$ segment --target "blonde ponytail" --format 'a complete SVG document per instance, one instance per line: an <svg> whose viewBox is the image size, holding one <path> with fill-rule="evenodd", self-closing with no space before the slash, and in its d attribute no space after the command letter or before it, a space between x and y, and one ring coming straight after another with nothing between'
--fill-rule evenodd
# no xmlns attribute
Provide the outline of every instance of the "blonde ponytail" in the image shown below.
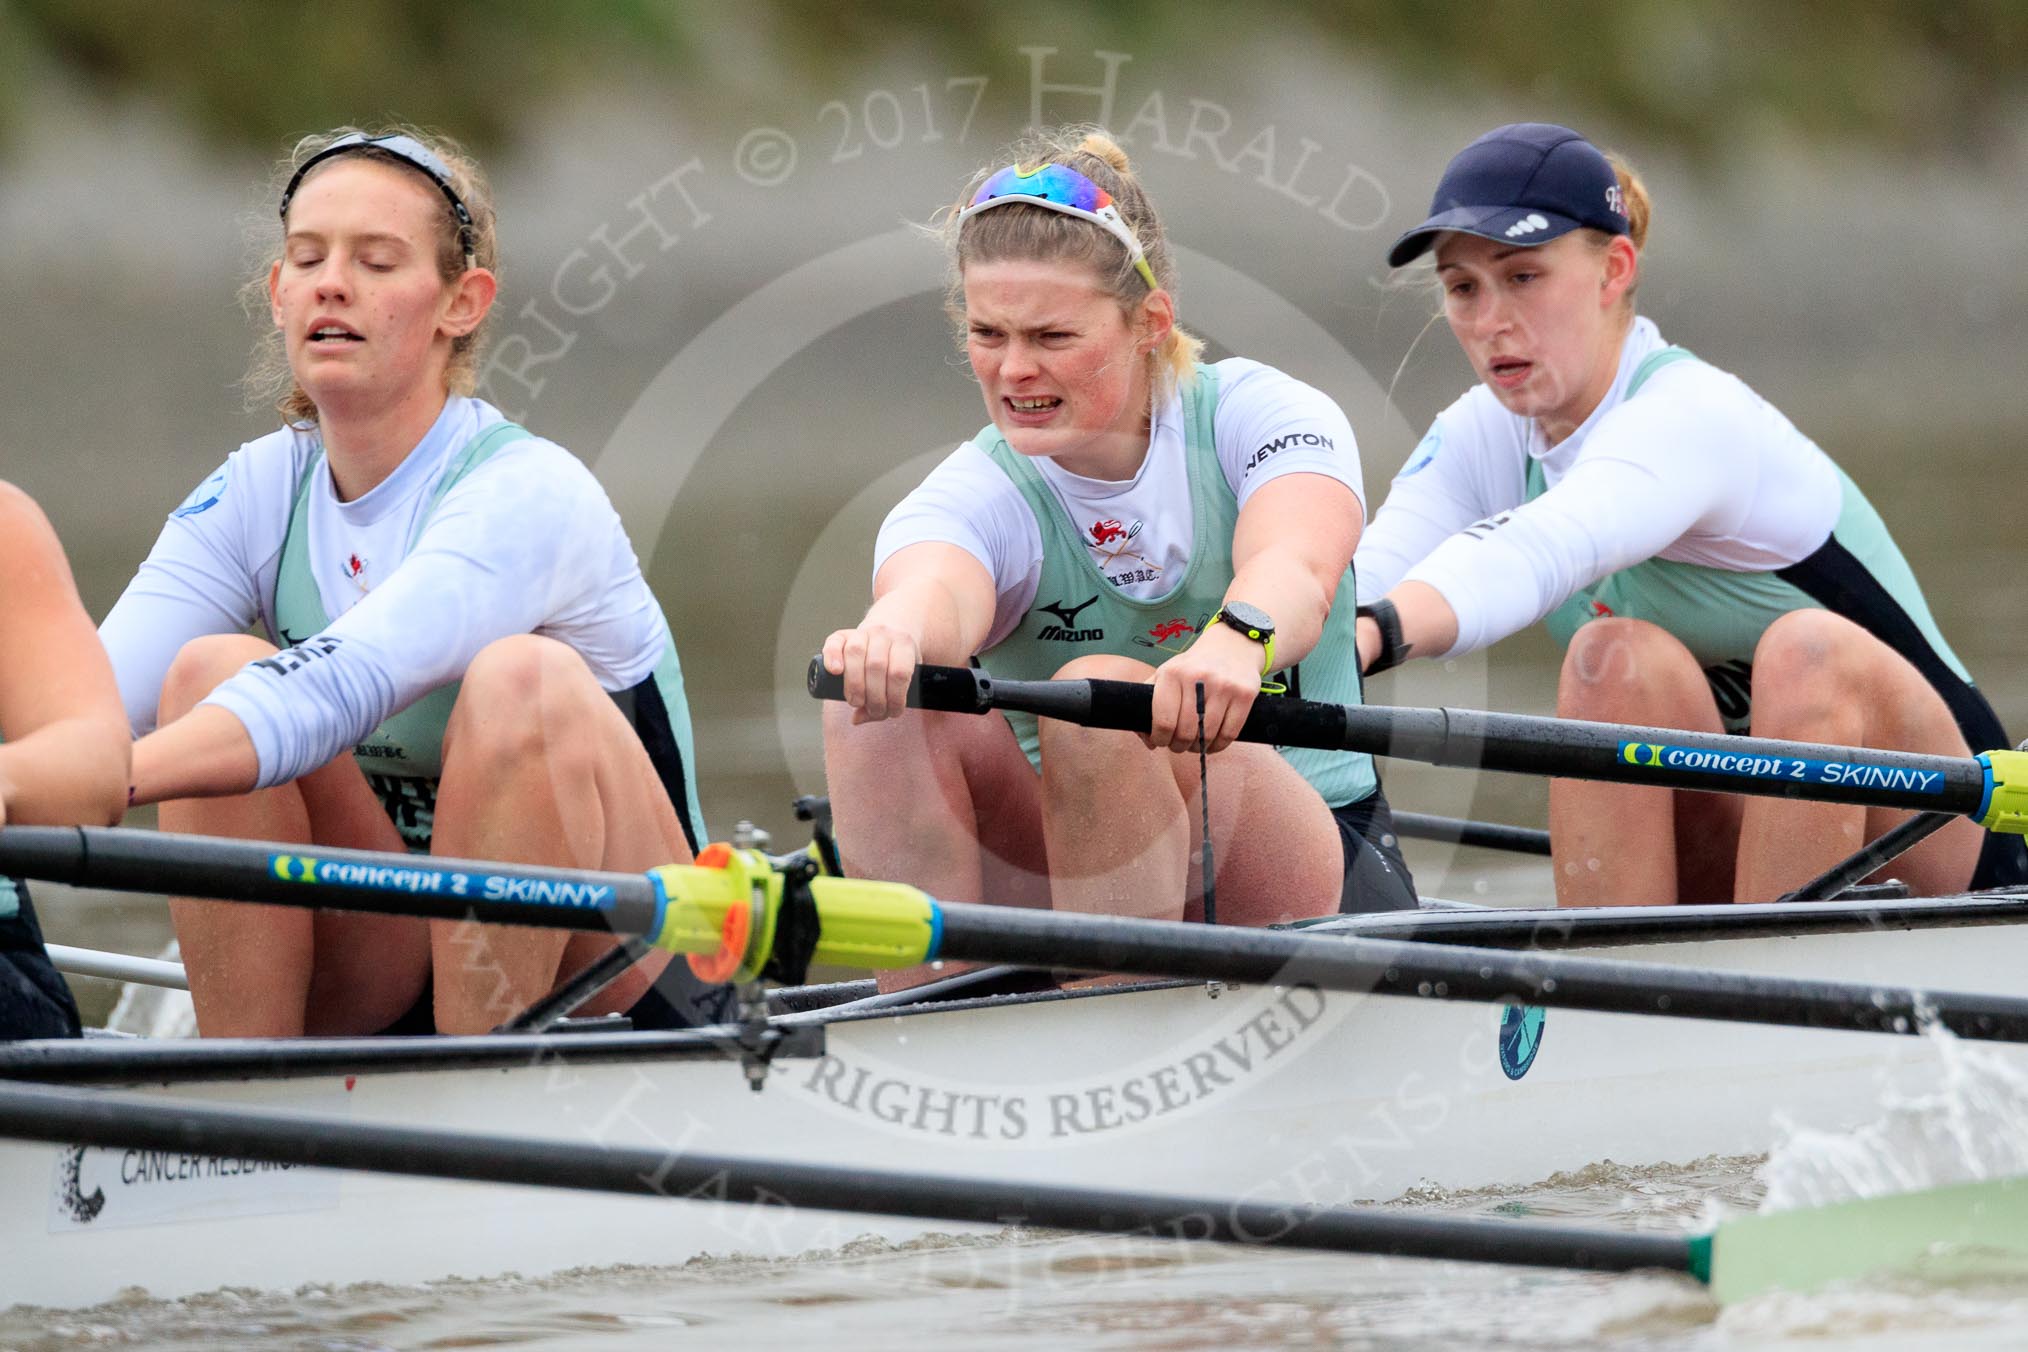
<svg viewBox="0 0 2028 1352"><path fill-rule="evenodd" d="M1621 298L1621 307L1627 315L1633 312L1642 269L1638 258L1644 253L1652 216L1652 201L1640 176L1624 158L1615 152L1606 152L1606 158L1616 174L1622 210L1628 224L1626 235L1636 251L1637 259L1635 275ZM1583 232L1601 253L1609 247L1614 235L1602 230L1587 227Z"/></svg>

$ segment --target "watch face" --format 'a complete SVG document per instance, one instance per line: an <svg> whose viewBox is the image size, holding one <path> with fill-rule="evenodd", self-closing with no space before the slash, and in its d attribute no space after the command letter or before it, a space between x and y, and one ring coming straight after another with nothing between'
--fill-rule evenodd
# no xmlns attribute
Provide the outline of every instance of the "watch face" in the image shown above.
<svg viewBox="0 0 2028 1352"><path fill-rule="evenodd" d="M1229 601L1223 605L1222 610L1226 616L1241 623L1245 626L1266 633L1272 633L1274 629L1274 622L1265 612L1244 602Z"/></svg>

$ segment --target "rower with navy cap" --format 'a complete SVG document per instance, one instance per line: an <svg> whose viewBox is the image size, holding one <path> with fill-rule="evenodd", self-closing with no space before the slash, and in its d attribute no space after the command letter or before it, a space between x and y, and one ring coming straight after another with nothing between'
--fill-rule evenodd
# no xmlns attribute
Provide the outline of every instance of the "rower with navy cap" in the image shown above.
<svg viewBox="0 0 2028 1352"><path fill-rule="evenodd" d="M1634 309L1652 206L1632 170L1565 126L1527 122L1495 129L1464 148L1442 174L1427 219L1399 237L1388 258L1398 268L1432 252L1446 320L1481 382L1444 411L1408 458L1357 551L1361 668L1374 673L1413 657L1457 657L1543 619L1566 649L1557 702L1562 717L1957 755L2010 745L1996 716L1942 636L1911 570L1867 497L1822 450L1742 381L1670 344ZM1907 815L1868 808L1558 780L1551 783L1551 834L1558 898L1563 905L1771 900L1833 864ZM1936 832L1894 863L1895 873L1924 895L2028 881L2022 842L1961 821Z"/></svg>
<svg viewBox="0 0 2028 1352"><path fill-rule="evenodd" d="M1613 164L1577 133L1552 124L1517 124L1494 131L1472 143L1452 161L1436 188L1429 219L1400 238L1389 252L1389 265L1400 268L1429 251L1444 232L1458 232L1525 247L1543 245L1581 227L1619 236L1629 232L1625 190Z"/></svg>

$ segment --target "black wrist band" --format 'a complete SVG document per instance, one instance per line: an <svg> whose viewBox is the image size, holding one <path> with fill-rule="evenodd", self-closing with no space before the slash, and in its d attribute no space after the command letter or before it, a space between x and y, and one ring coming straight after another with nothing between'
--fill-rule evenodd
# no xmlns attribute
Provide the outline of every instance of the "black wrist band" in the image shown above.
<svg viewBox="0 0 2028 1352"><path fill-rule="evenodd" d="M1366 675L1378 674L1399 665L1408 655L1408 648L1404 645L1400 619L1392 601L1382 598L1357 607L1356 616L1373 619L1379 632L1381 645L1373 661L1365 670Z"/></svg>

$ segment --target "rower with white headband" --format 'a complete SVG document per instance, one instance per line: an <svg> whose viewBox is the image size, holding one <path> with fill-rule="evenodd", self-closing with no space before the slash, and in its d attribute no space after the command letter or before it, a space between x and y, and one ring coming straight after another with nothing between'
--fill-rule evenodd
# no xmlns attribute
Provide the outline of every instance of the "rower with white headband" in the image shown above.
<svg viewBox="0 0 2028 1352"><path fill-rule="evenodd" d="M1364 515L1359 461L1351 426L1331 398L1280 370L1242 358L1200 363L1200 343L1176 325L1174 258L1158 217L1120 149L1104 135L1071 130L1018 146L1012 165L974 179L945 222L951 262L949 306L991 420L892 510L878 536L871 610L825 642L823 660L845 680L846 703L826 709L826 765L848 870L913 882L939 896L1176 919L1203 913L1201 769L1208 777L1217 921L1246 924L1417 904L1369 756L1271 748L1232 740L1263 690L1356 704L1351 559ZM1153 683L1155 724L1148 738L1015 716L987 720L904 709L905 690L917 665L975 659L999 677L1100 677ZM891 810L896 784L918 786L916 811Z"/></svg>
<svg viewBox="0 0 2028 1352"><path fill-rule="evenodd" d="M496 294L497 226L484 175L452 142L399 128L377 135L348 128L298 144L260 244L271 253L257 285L266 332L249 382L275 395L285 426L239 448L178 507L102 630L135 735L131 802L161 802L160 824L170 831L620 870L688 858L703 838L684 685L669 629L607 495L579 459L472 396L484 325ZM213 1036L486 1031L613 947L612 938L358 915L322 915L187 900L171 903L202 1033ZM639 1023L681 1021L658 991L692 992L680 967L651 987L666 960L648 957L583 1007L588 1014L629 1010Z"/></svg>

